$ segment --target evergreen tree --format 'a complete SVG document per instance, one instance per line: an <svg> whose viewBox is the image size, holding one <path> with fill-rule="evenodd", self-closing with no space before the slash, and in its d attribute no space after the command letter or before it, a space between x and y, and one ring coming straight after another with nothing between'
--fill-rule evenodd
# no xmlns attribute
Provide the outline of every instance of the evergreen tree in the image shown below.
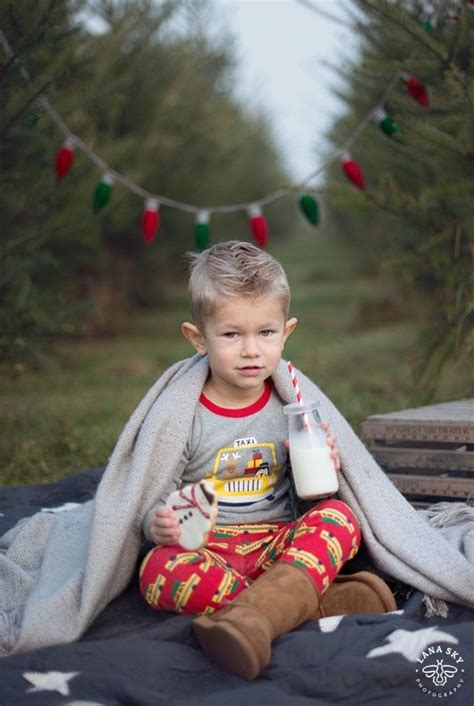
<svg viewBox="0 0 474 706"><path fill-rule="evenodd" d="M51 127L34 102L39 94L48 91L70 91L81 78L80 63L75 53L80 29L74 20L83 3L52 0L32 4L24 0L0 5L0 27L15 53L11 57L5 53L5 42L0 46L1 54L0 88L3 99L0 122L0 353L13 358L22 358L27 350L35 350L41 341L59 332L67 331L74 315L57 289L50 284L61 277L61 256L50 243L60 225L60 220L51 175L51 156L60 137L56 134L52 140ZM62 235L67 242L68 229Z"/></svg>
<svg viewBox="0 0 474 706"><path fill-rule="evenodd" d="M474 9L468 2L454 1L445 3L435 28L422 24L440 8L440 3L417 0L356 0L360 13L354 13L353 26L361 45L361 56L345 75L346 87L338 94L347 104L345 115L334 125L330 136L333 143L340 147L361 120L379 100L392 77L400 72L416 77L427 86L431 106L423 108L408 95L404 79L400 80L385 104L385 109L401 129L390 138L373 124L366 129L350 151L362 167L368 183L365 195L344 182L337 164L329 170L328 201L332 218L339 231L358 245L367 270L396 278L405 297L404 306L412 306L417 297L423 301L423 313L428 308L429 325L424 326L421 341L423 355L417 375L427 401L434 394L440 373L449 362L473 360L474 340Z"/></svg>
<svg viewBox="0 0 474 706"><path fill-rule="evenodd" d="M275 150L269 127L260 117L250 116L236 100L233 90L235 62L229 37L214 37L206 30L212 17L212 5L202 2L135 0L98 0L92 4L78 0L40 0L36 3L12 0L0 6L0 25L15 53L13 60L0 60L3 104L0 124L2 189L0 193L1 242L0 247L0 352L19 361L50 337L85 332L109 332L124 324L127 312L138 306L157 306L165 300L168 287L177 277L185 279L183 252L194 248L194 216L161 207L162 226L152 247L143 243L140 225L143 201L119 185L115 185L109 205L98 214L92 214L92 193L102 173L77 149L73 168L59 183L53 178L52 163L64 137L46 113L37 112L34 99L43 91L71 129L113 168L153 192L201 206L255 200L285 182L287 177ZM245 215L213 217L210 228L213 239L246 236L249 232ZM273 237L280 237L287 231L290 217L279 201L269 211ZM32 80L25 82L20 71L27 66Z"/></svg>

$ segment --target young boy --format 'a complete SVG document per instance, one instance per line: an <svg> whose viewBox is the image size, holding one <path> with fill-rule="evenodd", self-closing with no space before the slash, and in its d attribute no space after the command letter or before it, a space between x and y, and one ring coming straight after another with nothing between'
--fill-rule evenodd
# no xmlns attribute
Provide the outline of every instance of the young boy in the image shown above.
<svg viewBox="0 0 474 706"><path fill-rule="evenodd" d="M349 506L336 498L322 500L295 521L290 510L290 476L288 467L287 422L283 413L283 404L272 384L272 376L280 362L286 340L296 327L297 319L288 317L290 294L285 271L272 256L249 243L234 241L217 244L192 259L189 293L192 322L182 323L182 332L199 354L208 356L210 372L201 395L183 457L172 484L145 516L143 526L146 537L156 545L146 556L140 570L141 592L154 609L201 615L193 623L194 632L207 655L228 670L253 680L270 661L272 640L313 617L352 612L382 612L396 608L392 593L383 581L367 571L335 580L343 564L357 553L360 543L360 528ZM204 479L212 483L218 499L217 527L210 534L206 548L187 552L178 545L179 523L173 510L163 504L173 490ZM336 440L328 433L328 442L337 471L340 465Z"/></svg>

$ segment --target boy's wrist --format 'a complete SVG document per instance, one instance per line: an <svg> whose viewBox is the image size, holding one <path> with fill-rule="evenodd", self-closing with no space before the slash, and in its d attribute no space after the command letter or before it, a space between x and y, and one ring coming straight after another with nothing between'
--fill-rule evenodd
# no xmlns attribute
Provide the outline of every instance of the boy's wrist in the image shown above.
<svg viewBox="0 0 474 706"><path fill-rule="evenodd" d="M157 508L164 505L164 503L159 501L151 506L145 515L142 523L142 527L143 533L145 537L148 541L154 542L151 532L151 525L153 517Z"/></svg>

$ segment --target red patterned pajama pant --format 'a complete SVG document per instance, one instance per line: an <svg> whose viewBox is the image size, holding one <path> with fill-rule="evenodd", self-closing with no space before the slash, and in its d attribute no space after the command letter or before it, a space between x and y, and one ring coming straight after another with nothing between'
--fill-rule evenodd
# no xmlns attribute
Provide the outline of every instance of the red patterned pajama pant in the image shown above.
<svg viewBox="0 0 474 706"><path fill-rule="evenodd" d="M217 527L210 533L207 546L196 551L185 551L178 545L154 547L145 557L140 568L140 585L143 596L154 609L189 614L208 614L220 609L235 598L254 580L276 561L289 563L305 568L321 594L328 588L345 562L355 556L360 546L360 529L350 508L342 501L331 499L320 502L296 521L289 523L277 522L269 524L261 523Z"/></svg>

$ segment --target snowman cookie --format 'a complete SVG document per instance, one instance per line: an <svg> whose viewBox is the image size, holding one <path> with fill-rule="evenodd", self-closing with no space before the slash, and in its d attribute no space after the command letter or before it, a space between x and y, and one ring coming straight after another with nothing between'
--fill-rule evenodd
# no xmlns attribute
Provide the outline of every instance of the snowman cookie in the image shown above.
<svg viewBox="0 0 474 706"><path fill-rule="evenodd" d="M208 482L203 480L198 483L188 485L183 488L172 493L166 501L166 505L172 508L176 515L180 524L180 536L179 543L184 549L191 550L198 549L206 544L209 533L215 524L217 516L217 499L212 485Z"/></svg>

